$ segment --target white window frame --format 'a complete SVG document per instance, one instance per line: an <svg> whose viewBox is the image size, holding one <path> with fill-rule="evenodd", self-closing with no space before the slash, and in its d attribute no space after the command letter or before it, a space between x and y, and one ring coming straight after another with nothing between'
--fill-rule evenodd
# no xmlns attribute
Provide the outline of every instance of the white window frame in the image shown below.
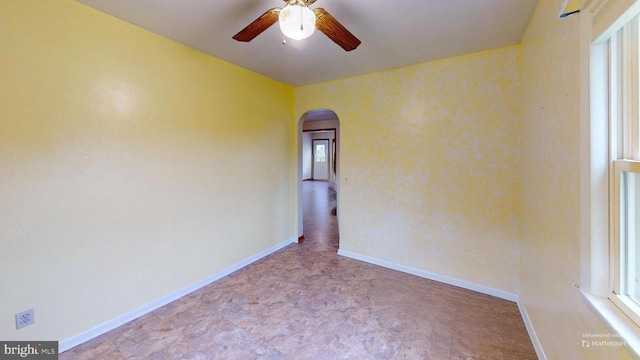
<svg viewBox="0 0 640 360"><path fill-rule="evenodd" d="M640 160L637 140L616 142L620 130L638 132L638 121L629 121L638 118L638 108L640 76L637 72L640 54L638 48L630 49L626 46L624 55L620 51L618 30L640 12L640 0L587 0L581 16L581 51L584 61L581 65L581 76L585 91L581 98L582 120L581 135L583 147L582 169L582 259L580 287L587 304L604 320L612 333L619 334L627 343L627 348L640 356L640 306L623 295L624 280L620 271L623 259L620 244L625 239L620 237L620 183L623 172L640 172L640 163L624 159ZM621 37L639 37L637 24L635 30L627 33ZM619 71L633 69L634 73L626 73L619 77L624 81L617 82ZM617 63L610 63L610 53L619 54ZM622 59L626 59L627 63L621 63Z"/></svg>
<svg viewBox="0 0 640 360"><path fill-rule="evenodd" d="M610 300L627 316L636 324L640 326L640 305L635 301L626 296L624 268L628 265L622 252L623 245L625 241L624 237L620 230L626 226L632 226L635 224L623 224L624 218L621 214L621 203L620 199L622 180L624 172L640 173L640 162L627 160L614 160L612 166L612 176L614 179L611 194L612 233L611 240L611 262L612 266L611 271L612 275ZM632 255L634 250L628 250Z"/></svg>
<svg viewBox="0 0 640 360"><path fill-rule="evenodd" d="M638 160L638 112L639 104L638 89L640 85L640 80L638 72L639 59L638 35L639 23L637 15L628 21L608 39L609 75L609 120L610 128L609 132L610 152L610 214L611 228L610 237L611 275L610 298L612 302L636 324L640 326L640 307L637 302L626 295L628 293L626 276L629 266L635 266L635 261L626 259L634 256L633 242L628 242L622 229L635 225L625 221L628 214L622 214L623 205L627 210L626 202L628 195L623 202L621 195L623 189L622 184L625 172L633 172L640 173L640 164L632 160ZM625 192L629 190L625 186Z"/></svg>

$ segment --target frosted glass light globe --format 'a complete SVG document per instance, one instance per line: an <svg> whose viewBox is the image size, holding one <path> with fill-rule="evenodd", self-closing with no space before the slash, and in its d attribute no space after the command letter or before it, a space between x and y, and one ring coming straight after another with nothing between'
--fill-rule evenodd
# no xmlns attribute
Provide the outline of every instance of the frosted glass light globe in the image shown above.
<svg viewBox="0 0 640 360"><path fill-rule="evenodd" d="M316 17L313 11L306 6L296 1L286 5L279 13L279 22L280 28L283 34L290 39L299 40L307 38L311 36L315 29Z"/></svg>

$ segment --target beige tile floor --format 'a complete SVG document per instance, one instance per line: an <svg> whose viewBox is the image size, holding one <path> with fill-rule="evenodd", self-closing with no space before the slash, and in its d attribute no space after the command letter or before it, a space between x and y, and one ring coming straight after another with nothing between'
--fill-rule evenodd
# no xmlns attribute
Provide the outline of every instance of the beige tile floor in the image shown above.
<svg viewBox="0 0 640 360"><path fill-rule="evenodd" d="M237 272L104 335L61 354L60 359L401 359L537 359L516 305L511 302L338 256L337 218L330 215L330 202L334 199L323 182L305 182L305 200L304 213L305 241L285 248Z"/></svg>

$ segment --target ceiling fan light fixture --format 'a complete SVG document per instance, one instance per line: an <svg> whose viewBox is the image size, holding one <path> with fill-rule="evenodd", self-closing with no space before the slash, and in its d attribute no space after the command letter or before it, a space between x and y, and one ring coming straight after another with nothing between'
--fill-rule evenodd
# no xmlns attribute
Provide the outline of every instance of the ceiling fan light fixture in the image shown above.
<svg viewBox="0 0 640 360"><path fill-rule="evenodd" d="M316 20L316 16L314 12L308 8L305 3L297 0L289 2L279 13L279 22L280 28L283 34L290 39L299 40L305 39L311 36L315 30Z"/></svg>

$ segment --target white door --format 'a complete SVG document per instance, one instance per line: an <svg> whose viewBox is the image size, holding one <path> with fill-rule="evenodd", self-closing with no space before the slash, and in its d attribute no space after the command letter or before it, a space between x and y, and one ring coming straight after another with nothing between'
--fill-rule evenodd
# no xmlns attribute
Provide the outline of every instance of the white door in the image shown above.
<svg viewBox="0 0 640 360"><path fill-rule="evenodd" d="M329 176L329 165L330 161L329 156L329 140L313 140L313 147L312 151L313 157L313 180L328 180Z"/></svg>

